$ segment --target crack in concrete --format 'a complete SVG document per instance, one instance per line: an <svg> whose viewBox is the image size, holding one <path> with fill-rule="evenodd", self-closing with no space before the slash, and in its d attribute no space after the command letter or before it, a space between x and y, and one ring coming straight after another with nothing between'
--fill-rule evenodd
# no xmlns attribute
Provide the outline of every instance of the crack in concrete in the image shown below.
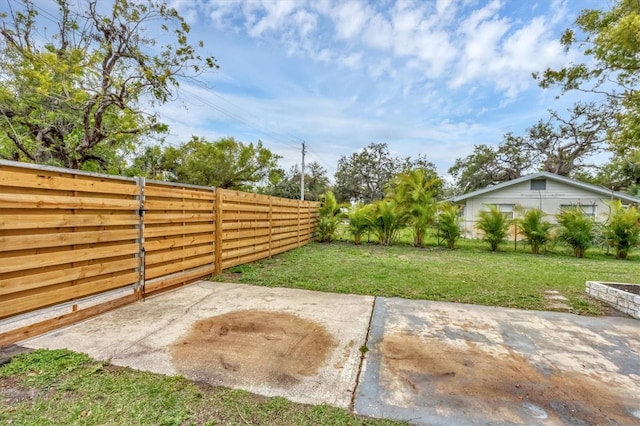
<svg viewBox="0 0 640 426"><path fill-rule="evenodd" d="M357 349L361 352L360 361L358 367L355 383L353 390L351 393L352 395L349 407L350 412L355 412L355 402L357 397L363 365L365 360L366 354L370 349L368 347L370 335L377 298L378 297L373 297L370 317L368 323L367 331L365 337L365 341L364 346L368 349L365 351L362 350L363 347Z"/></svg>

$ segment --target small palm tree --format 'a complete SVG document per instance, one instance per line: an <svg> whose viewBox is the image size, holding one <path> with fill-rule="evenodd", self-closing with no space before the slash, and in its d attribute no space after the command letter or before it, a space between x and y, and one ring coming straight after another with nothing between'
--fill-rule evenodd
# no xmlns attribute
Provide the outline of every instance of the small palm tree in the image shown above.
<svg viewBox="0 0 640 426"><path fill-rule="evenodd" d="M523 217L517 221L518 232L523 235L530 246L533 254L539 254L540 249L549 239L549 234L552 224L544 219L545 214L539 208L534 208L526 211Z"/></svg>
<svg viewBox="0 0 640 426"><path fill-rule="evenodd" d="M347 214L349 220L348 227L349 232L353 235L355 244L359 245L365 232L369 230L371 226L371 205L365 205L359 204L352 207Z"/></svg>
<svg viewBox="0 0 640 426"><path fill-rule="evenodd" d="M570 246L573 250L576 257L583 258L587 249L592 246L595 235L595 220L585 214L583 210L578 207L574 207L562 211L556 215L558 225L560 226L557 238Z"/></svg>
<svg viewBox="0 0 640 426"><path fill-rule="evenodd" d="M475 226L484 233L483 239L489 243L491 251L495 252L497 249L500 243L504 241L508 234L509 221L502 213L497 206L491 205L488 210L483 210L479 212L479 218Z"/></svg>
<svg viewBox="0 0 640 426"><path fill-rule="evenodd" d="M339 221L340 208L332 191L328 191L320 196L321 206L319 210L319 218L317 226L317 231L320 242L330 242L334 240Z"/></svg>
<svg viewBox="0 0 640 426"><path fill-rule="evenodd" d="M460 224L461 218L459 214L461 206L449 203L443 203L440 207L440 211L437 217L437 230L442 233L443 237L447 243L448 249L454 249L456 242L461 235Z"/></svg>
<svg viewBox="0 0 640 426"><path fill-rule="evenodd" d="M640 241L640 211L634 206L623 206L620 200L614 200L609 203L610 211L609 219L604 227L604 235L605 239L609 245L615 248L616 252L616 259L626 259L632 248L637 246Z"/></svg>
<svg viewBox="0 0 640 426"><path fill-rule="evenodd" d="M437 210L437 204L435 200L436 195L442 186L442 182L439 178L431 176L422 169L414 169L398 175L394 179L391 184L391 194L406 211L410 217L410 222L414 236L414 246L419 247L423 247L425 238L427 231L434 223L434 217Z"/></svg>
<svg viewBox="0 0 640 426"><path fill-rule="evenodd" d="M372 228L377 235L379 239L380 244L388 246L392 245L397 239L400 230L408 224L410 216L394 199L385 199L377 202L373 207L371 213Z"/></svg>

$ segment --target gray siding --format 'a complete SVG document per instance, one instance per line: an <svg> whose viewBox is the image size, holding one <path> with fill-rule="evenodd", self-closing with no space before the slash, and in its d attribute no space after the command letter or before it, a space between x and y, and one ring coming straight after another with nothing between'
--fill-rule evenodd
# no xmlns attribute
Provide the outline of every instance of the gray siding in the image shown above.
<svg viewBox="0 0 640 426"><path fill-rule="evenodd" d="M609 209L606 203L612 197L604 197L600 194L582 188L546 179L546 190L530 190L530 181L521 182L508 187L488 192L466 200L463 217L464 235L468 238L479 238L480 236L475 226L477 220L478 212L486 208L485 204L509 204L518 205L525 209L539 208L549 215L548 220L554 221L553 215L558 214L562 205L571 205L596 206L596 216L598 220L603 221L608 217Z"/></svg>

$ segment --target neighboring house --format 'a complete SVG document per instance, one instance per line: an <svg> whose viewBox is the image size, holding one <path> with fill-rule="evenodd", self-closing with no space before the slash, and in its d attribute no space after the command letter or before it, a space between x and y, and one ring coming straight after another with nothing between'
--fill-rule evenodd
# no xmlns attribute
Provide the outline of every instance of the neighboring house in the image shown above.
<svg viewBox="0 0 640 426"><path fill-rule="evenodd" d="M548 221L555 222L553 215L558 213L564 208L579 206L588 214L600 221L606 220L610 210L606 203L610 200L620 200L624 204L640 204L640 199L629 195L547 172L540 172L451 198L452 202L463 206L461 213L463 219L461 223L464 236L468 238L480 238L481 236L475 225L477 221L479 211L487 209L487 205L497 205L508 218L520 217L522 213L518 208L524 209L539 208L545 213L549 215Z"/></svg>

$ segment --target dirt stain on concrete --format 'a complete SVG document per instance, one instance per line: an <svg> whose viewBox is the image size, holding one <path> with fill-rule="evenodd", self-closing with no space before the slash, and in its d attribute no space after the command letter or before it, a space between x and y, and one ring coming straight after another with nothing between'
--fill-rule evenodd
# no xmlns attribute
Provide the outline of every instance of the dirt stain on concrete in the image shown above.
<svg viewBox="0 0 640 426"><path fill-rule="evenodd" d="M398 406L414 406L431 407L435 412L445 416L461 412L490 421L506 422L516 424L527 424L538 419L565 424L637 424L638 420L633 411L637 402L626 397L624 389L616 389L615 384L599 380L596 374L560 371L546 368L543 372L521 355L510 350L498 356L490 354L469 341L465 346L453 346L434 339L421 339L415 336L403 334L387 335L378 346L381 356L381 382L386 392L386 402Z"/></svg>
<svg viewBox="0 0 640 426"><path fill-rule="evenodd" d="M229 386L264 385L282 388L288 388L297 384L303 378L315 375L319 369L325 365L331 353L337 345L333 337L322 325L289 313L253 310L234 312L197 321L188 333L171 347L172 361L176 368L184 375L190 378L207 382L215 385L222 384Z"/></svg>

